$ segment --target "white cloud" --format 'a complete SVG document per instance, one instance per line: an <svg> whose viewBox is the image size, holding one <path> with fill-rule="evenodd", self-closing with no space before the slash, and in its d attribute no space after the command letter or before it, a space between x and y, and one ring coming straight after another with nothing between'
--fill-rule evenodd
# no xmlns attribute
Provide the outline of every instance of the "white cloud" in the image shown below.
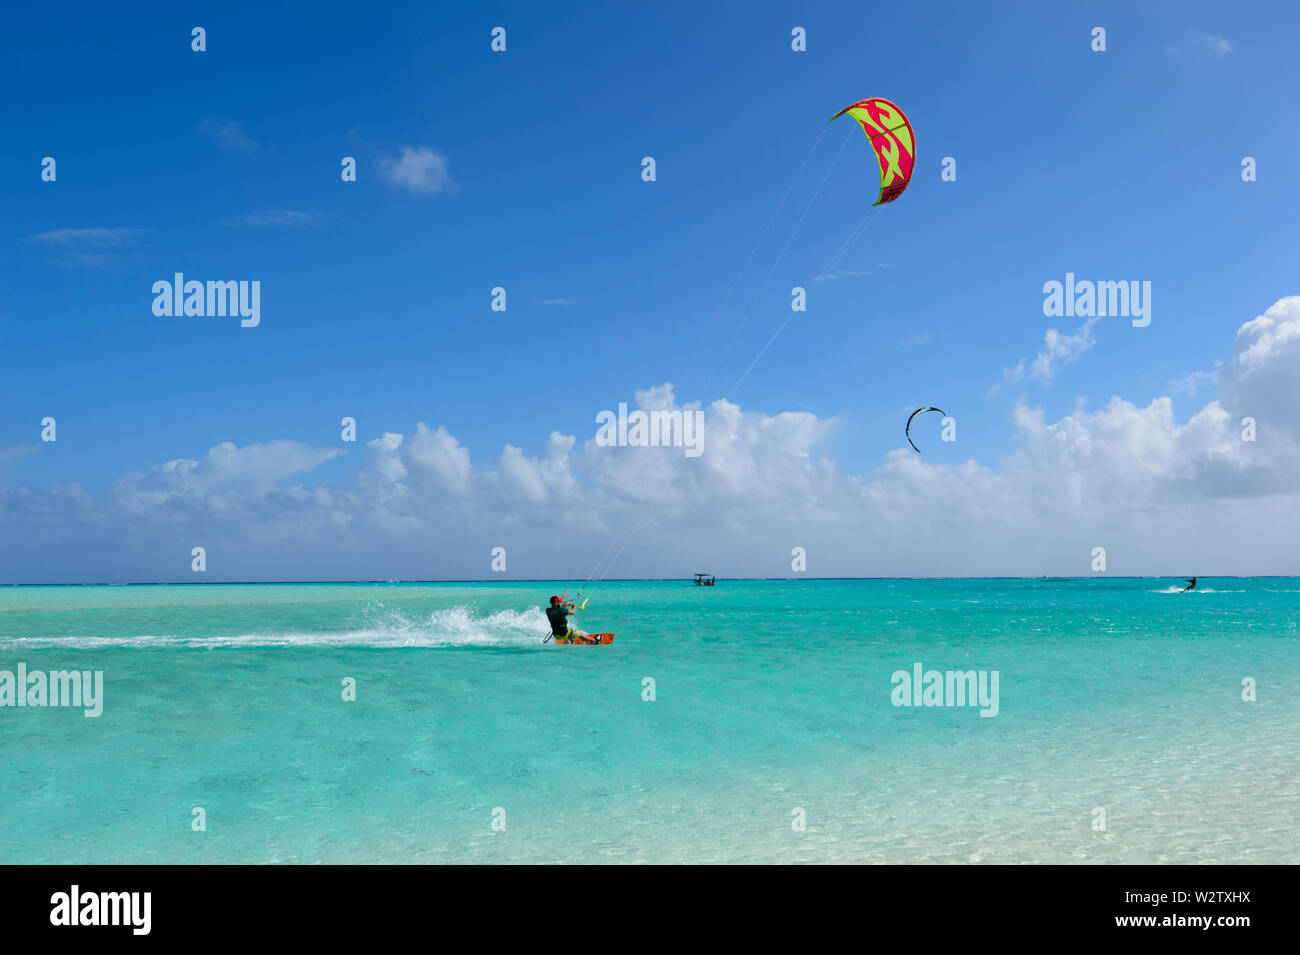
<svg viewBox="0 0 1300 955"><path fill-rule="evenodd" d="M62 264L95 268L103 268L117 263L122 255L139 245L138 238L149 230L129 228L87 227L55 230L36 234L27 237L26 241L58 249L55 261Z"/></svg>
<svg viewBox="0 0 1300 955"><path fill-rule="evenodd" d="M435 431L431 431L420 421L414 437L410 440L406 454L408 465L414 473L426 475L437 483L440 488L455 494L467 494L470 489L471 468L469 452L441 426Z"/></svg>
<svg viewBox="0 0 1300 955"><path fill-rule="evenodd" d="M1172 381L1166 386L1171 395L1193 397L1203 386L1216 381L1217 372L1213 371L1198 370Z"/></svg>
<svg viewBox="0 0 1300 955"><path fill-rule="evenodd" d="M204 459L178 459L166 462L154 469L128 475L114 488L118 502L132 509L163 507L181 500L204 501L216 496L262 497L279 487L286 478L312 471L321 464L344 453L341 449L317 449L296 441L277 440L239 447L229 441L212 448Z"/></svg>
<svg viewBox="0 0 1300 955"><path fill-rule="evenodd" d="M216 142L222 149L246 152L256 151L258 145L245 131L241 123L233 120L223 121L208 117L201 121L198 127L199 132Z"/></svg>
<svg viewBox="0 0 1300 955"><path fill-rule="evenodd" d="M316 213L284 209L269 209L249 212L236 216L234 221L240 224L255 227L275 227L312 226L320 224L323 220L322 216Z"/></svg>
<svg viewBox="0 0 1300 955"><path fill-rule="evenodd" d="M431 194L448 191L455 188L448 169L448 162L445 155L428 147L413 148L408 146L402 148L400 157L383 156L379 161L379 170L384 179L394 185L419 193Z"/></svg>
<svg viewBox="0 0 1300 955"><path fill-rule="evenodd" d="M1241 326L1235 339L1232 357L1220 367L1218 389L1224 404L1240 414L1265 418L1294 437L1300 438L1300 347L1300 295L1280 300L1263 315Z"/></svg>
<svg viewBox="0 0 1300 955"><path fill-rule="evenodd" d="M1211 34L1204 34L1197 38L1203 50L1212 55L1220 57L1226 56L1233 52L1233 46L1226 38Z"/></svg>
<svg viewBox="0 0 1300 955"><path fill-rule="evenodd" d="M27 237L27 241L53 245L73 246L114 247L134 244L137 236L143 234L146 230L127 228L90 227L77 229L64 229L35 234Z"/></svg>
<svg viewBox="0 0 1300 955"><path fill-rule="evenodd" d="M0 469L6 468L5 467L35 453L39 450L39 445L18 445L20 446L0 447Z"/></svg>
<svg viewBox="0 0 1300 955"><path fill-rule="evenodd" d="M1097 343L1092 330L1099 321L1100 317L1090 317L1072 334L1064 334L1052 327L1045 333L1043 347L1033 361L1021 359L1015 367L1004 369L1002 384L1016 384L1028 377L1045 384L1051 380L1062 366L1077 362L1082 355ZM995 385L990 393L996 392L1000 386Z"/></svg>
<svg viewBox="0 0 1300 955"><path fill-rule="evenodd" d="M1165 48L1165 53L1171 57L1187 58L1195 61L1211 61L1223 59L1234 51L1234 46L1227 38L1211 33L1190 33L1182 41L1168 43Z"/></svg>

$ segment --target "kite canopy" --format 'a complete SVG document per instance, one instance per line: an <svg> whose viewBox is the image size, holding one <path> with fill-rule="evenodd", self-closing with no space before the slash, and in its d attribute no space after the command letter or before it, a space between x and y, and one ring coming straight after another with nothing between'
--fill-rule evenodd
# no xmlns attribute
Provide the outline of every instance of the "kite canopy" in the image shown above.
<svg viewBox="0 0 1300 955"><path fill-rule="evenodd" d="M895 104L882 98L869 98L850 105L832 117L832 121L847 113L860 123L876 153L881 171L881 190L878 200L872 205L878 205L896 200L903 192L912 178L915 161L914 135L909 120Z"/></svg>
<svg viewBox="0 0 1300 955"><path fill-rule="evenodd" d="M920 450L910 438L910 427L914 418L925 412L937 412L946 417L946 413L934 406L928 406L916 409L909 417L905 429L905 434L909 443L918 454Z"/></svg>

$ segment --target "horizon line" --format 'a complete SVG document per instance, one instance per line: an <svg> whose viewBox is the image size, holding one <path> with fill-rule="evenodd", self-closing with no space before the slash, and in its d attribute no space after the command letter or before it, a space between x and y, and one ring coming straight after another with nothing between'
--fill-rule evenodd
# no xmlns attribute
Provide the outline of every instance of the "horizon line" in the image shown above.
<svg viewBox="0 0 1300 955"><path fill-rule="evenodd" d="M26 582L0 583L0 587L158 586L249 586L407 584L476 584L480 583L555 584L556 578L511 578L385 579L234 580L204 581L109 581L40 583ZM1033 581L1061 582L1087 580L1143 580L1188 579L1193 575L1175 574L1135 575L1102 575L1080 576L958 576L772 577L716 577L717 582L826 581L974 580ZM1198 580L1223 579L1284 579L1300 576L1289 574L1216 574L1212 575L1196 575ZM607 578L600 583L659 582L669 581L694 584L693 577L632 577L628 578Z"/></svg>

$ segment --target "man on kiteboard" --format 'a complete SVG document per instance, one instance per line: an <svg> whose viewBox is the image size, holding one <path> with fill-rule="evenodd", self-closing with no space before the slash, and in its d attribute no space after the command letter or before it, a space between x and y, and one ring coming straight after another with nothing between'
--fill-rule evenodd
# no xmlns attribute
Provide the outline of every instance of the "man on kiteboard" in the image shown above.
<svg viewBox="0 0 1300 955"><path fill-rule="evenodd" d="M585 644L596 642L580 631L570 627L567 617L576 612L577 608L572 602L565 602L558 596L551 596L550 605L545 612L552 629L552 635L557 643L570 642Z"/></svg>

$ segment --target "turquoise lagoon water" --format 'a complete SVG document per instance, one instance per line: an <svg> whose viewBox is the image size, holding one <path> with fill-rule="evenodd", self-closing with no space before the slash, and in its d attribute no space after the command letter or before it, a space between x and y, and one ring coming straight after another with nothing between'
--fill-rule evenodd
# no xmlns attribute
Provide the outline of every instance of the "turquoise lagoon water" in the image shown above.
<svg viewBox="0 0 1300 955"><path fill-rule="evenodd" d="M578 625L619 634L609 648L543 646L542 601L565 585L550 583L175 585L0 588L0 670L102 670L104 714L91 719L74 709L0 707L0 863L513 862L1263 863L1300 860L1300 579L1225 577L1178 595L1181 581L1141 579L720 581L712 590L674 581L607 582L595 589ZM987 719L972 707L895 707L891 674L920 662L926 669L999 671L999 714ZM341 680L356 679L356 702L343 702ZM1242 679L1257 681L1257 701L1242 701ZM191 830L193 808L206 811L206 832Z"/></svg>

